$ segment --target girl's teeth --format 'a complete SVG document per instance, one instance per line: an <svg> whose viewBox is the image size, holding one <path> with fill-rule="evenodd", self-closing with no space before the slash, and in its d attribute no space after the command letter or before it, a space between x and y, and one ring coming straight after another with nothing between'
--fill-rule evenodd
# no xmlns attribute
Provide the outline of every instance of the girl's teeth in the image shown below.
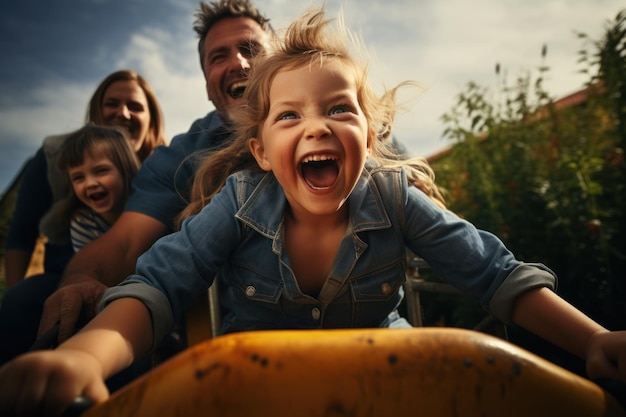
<svg viewBox="0 0 626 417"><path fill-rule="evenodd" d="M308 157L304 160L305 164L307 162L315 161L330 160L334 159L333 157L325 155L314 155L312 156Z"/></svg>

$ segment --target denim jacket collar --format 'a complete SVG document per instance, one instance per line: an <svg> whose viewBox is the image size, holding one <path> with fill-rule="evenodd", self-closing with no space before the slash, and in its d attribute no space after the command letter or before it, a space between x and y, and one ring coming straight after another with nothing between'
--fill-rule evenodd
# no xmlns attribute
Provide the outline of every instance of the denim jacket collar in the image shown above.
<svg viewBox="0 0 626 417"><path fill-rule="evenodd" d="M282 224L287 201L282 188L272 173L266 173L235 215L248 226L271 239L275 238ZM348 205L354 233L370 230L384 229L392 226L384 206L382 198L374 182L366 169L364 169L356 185L348 199Z"/></svg>

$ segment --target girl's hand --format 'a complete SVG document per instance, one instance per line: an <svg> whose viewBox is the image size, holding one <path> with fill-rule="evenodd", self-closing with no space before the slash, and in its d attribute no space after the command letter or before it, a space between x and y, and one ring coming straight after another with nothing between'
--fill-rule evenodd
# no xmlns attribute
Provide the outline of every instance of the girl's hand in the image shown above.
<svg viewBox="0 0 626 417"><path fill-rule="evenodd" d="M25 354L4 365L0 370L0 416L53 416L58 415L66 409L76 397L83 395L97 403L106 400L109 394L103 380L101 367L98 361L92 356L82 351L66 349L41 351Z"/></svg>
<svg viewBox="0 0 626 417"><path fill-rule="evenodd" d="M604 378L619 379L626 384L626 331L616 331L612 332L606 331L599 331L592 335L588 342L587 346L586 367L588 376L592 379Z"/></svg>

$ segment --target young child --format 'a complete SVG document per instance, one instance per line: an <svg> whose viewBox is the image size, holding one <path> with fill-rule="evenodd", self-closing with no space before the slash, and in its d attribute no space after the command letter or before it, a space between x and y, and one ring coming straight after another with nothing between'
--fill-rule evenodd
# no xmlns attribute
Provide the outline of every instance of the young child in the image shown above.
<svg viewBox="0 0 626 417"><path fill-rule="evenodd" d="M552 293L556 278L545 266L518 262L495 236L479 230L443 208L430 168L423 160L396 161L386 147L394 109L392 91L378 99L367 85L365 69L349 54L355 47L340 21L335 32L324 20L323 11L304 14L286 31L283 41L255 67L246 90L248 105L242 109L238 133L231 145L209 157L196 177L194 202L189 206L180 231L161 239L137 261L136 274L104 294L102 311L80 332L55 350L23 355L0 370L0 409L59 411L80 393L100 402L108 396L102 380L153 348L190 303L218 277L223 314L222 333L262 329L294 329L408 326L397 314L405 272L406 247L424 258L443 278L481 300L482 305L506 323L514 322L587 359L590 377L605 376L626 379L626 332L609 332Z"/></svg>
<svg viewBox="0 0 626 417"><path fill-rule="evenodd" d="M121 214L131 189L131 183L141 165L123 130L113 127L106 127L89 124L71 134L64 142L58 156L58 166L67 175L73 191L70 196L56 204L52 210L51 215L44 218L43 222L53 220L60 223L58 219L67 219L69 224L62 224L55 227L70 227L71 244L76 252L88 243L106 232Z"/></svg>

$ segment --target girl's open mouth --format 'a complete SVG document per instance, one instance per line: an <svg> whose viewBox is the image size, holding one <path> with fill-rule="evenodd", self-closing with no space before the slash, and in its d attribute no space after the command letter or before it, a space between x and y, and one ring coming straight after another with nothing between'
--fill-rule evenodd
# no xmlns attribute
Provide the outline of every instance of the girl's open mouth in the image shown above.
<svg viewBox="0 0 626 417"><path fill-rule="evenodd" d="M97 203L101 201L105 198L107 194L107 193L103 191L101 192L94 193L89 195L88 198L95 203Z"/></svg>
<svg viewBox="0 0 626 417"><path fill-rule="evenodd" d="M322 189L331 187L336 182L339 172L339 165L337 160L333 157L324 156L320 157L316 156L307 159L300 164L300 169L302 177L309 186L314 189Z"/></svg>

